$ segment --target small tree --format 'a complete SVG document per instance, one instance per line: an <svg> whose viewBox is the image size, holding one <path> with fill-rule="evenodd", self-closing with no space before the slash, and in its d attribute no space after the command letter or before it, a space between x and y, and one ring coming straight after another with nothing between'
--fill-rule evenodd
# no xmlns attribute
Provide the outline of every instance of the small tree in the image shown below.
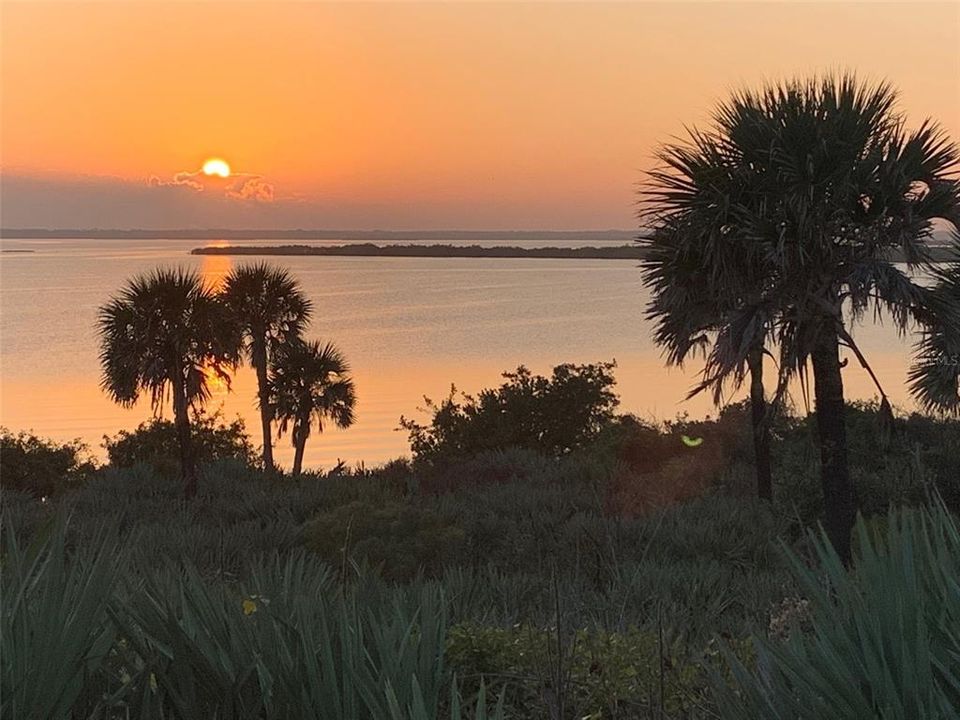
<svg viewBox="0 0 960 720"><path fill-rule="evenodd" d="M180 454L180 464L185 496L191 499L197 492L196 461L191 443L190 408L201 408L210 396L209 378L213 376L229 383L230 373L236 365L238 341L229 313L214 291L205 285L194 271L179 269L159 269L131 280L119 295L100 308L98 324L101 344L102 388L118 404L132 408L144 393L149 395L153 415L159 415L167 398L171 398Z"/></svg>
<svg viewBox="0 0 960 720"><path fill-rule="evenodd" d="M269 380L269 402L273 415L279 421L278 432L279 437L290 430L295 453L292 472L295 476L301 473L306 442L310 436L314 421L319 432L323 432L325 423L330 422L344 430L355 422L356 393L349 366L342 352L331 343L295 341L278 346L274 355Z"/></svg>

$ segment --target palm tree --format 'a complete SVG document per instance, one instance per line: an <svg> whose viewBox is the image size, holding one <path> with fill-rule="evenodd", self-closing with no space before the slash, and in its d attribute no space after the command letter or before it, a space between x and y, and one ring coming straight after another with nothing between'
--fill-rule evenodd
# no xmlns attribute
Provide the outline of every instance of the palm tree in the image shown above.
<svg viewBox="0 0 960 720"><path fill-rule="evenodd" d="M920 338L915 347L915 361L909 373L911 390L923 408L932 412L943 411L960 416L960 330L950 328L951 318L955 318L955 309L960 307L960 238L956 238L953 249L953 261L944 269L938 272L933 304L940 303L922 325Z"/></svg>
<svg viewBox="0 0 960 720"><path fill-rule="evenodd" d="M315 420L319 431L323 432L325 422L330 421L343 430L354 424L356 399L354 384L349 374L350 369L341 351L331 343L293 341L277 347L274 355L269 380L269 401L273 414L279 421L278 433L281 437L290 427L295 454L292 472L295 476L301 473L305 446Z"/></svg>
<svg viewBox="0 0 960 720"><path fill-rule="evenodd" d="M286 270L261 263L242 265L231 271L225 280L222 292L224 299L232 311L242 334L244 353L255 370L258 384L258 403L262 425L264 470L270 474L274 468L271 438L272 434L272 413L269 406L268 369L272 355L280 344L299 337L311 314L311 304L301 290L299 284Z"/></svg>
<svg viewBox="0 0 960 720"><path fill-rule="evenodd" d="M191 499L197 492L197 473L192 449L189 410L205 403L210 398L209 377L214 376L228 383L237 359L234 349L237 345L228 311L211 288L205 286L195 272L177 268L158 270L133 278L122 291L99 309L100 359L103 373L101 387L116 402L125 407L132 407L144 392L149 394L153 413L159 415L167 397L171 397L180 450L181 470L185 496Z"/></svg>
<svg viewBox="0 0 960 720"><path fill-rule="evenodd" d="M688 394L688 398L712 388L714 403L720 405L727 380L739 389L749 372L751 413L758 497L772 501L770 449L770 415L786 385L782 378L774 403L767 402L763 378L763 361L771 320L765 302L767 270L755 246L739 233L738 219L746 212L757 212L754 169L739 164L722 137L693 130L687 142L665 145L658 155L662 165L653 171L642 194L653 234L641 240L646 250L642 266L645 285L652 291L646 314L655 324L655 342L663 348L668 365L683 366L692 354L703 353L705 362L700 381ZM728 368L722 361L732 345L748 349Z"/></svg>
<svg viewBox="0 0 960 720"><path fill-rule="evenodd" d="M906 132L904 118L896 111L896 93L887 84L869 85L848 76L783 83L737 94L716 112L714 134L722 140L726 161L750 172L752 201L737 204L736 236L748 242L755 256L763 258L764 291L759 299L749 301L759 316L768 318L779 348L781 377L797 372L805 379L807 365L812 366L825 509L825 530L842 559L850 560L850 535L857 507L848 470L841 348L848 348L876 382L876 377L852 336L852 326L868 313L889 318L904 334L919 323L929 340L917 349L931 349L932 338L943 338L941 345L954 343L960 332L960 306L944 301L946 290L927 287L913 279L919 274L937 273L927 241L935 225L942 223L956 233L960 220L960 185L957 181L959 151L933 123L925 121L917 131ZM728 343L715 357L714 375L725 376L741 366L750 350L749 343ZM920 389L916 378L931 376L918 369L913 388Z"/></svg>

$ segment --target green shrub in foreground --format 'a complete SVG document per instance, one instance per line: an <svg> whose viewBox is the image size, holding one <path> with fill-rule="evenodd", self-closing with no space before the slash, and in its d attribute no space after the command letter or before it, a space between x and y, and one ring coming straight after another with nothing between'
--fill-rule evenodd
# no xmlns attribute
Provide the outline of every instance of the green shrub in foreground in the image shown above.
<svg viewBox="0 0 960 720"><path fill-rule="evenodd" d="M960 525L941 503L930 509L891 511L885 524L860 521L856 529L858 550L853 568L848 572L824 537L814 539L818 563L812 570L795 558L791 561L809 610L809 632L794 631L787 641L756 639L758 670L752 671L731 657L736 682L733 690L724 683L715 682L716 698L722 717L739 720L746 718L794 720L810 718L913 720L956 718L960 713Z"/></svg>

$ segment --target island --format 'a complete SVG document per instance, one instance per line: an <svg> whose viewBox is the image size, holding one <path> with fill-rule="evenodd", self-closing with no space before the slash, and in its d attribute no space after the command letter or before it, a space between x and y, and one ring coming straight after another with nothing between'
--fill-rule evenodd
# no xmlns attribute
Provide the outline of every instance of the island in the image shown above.
<svg viewBox="0 0 960 720"><path fill-rule="evenodd" d="M435 258L451 257L456 258L529 258L552 259L621 259L640 260L644 255L644 249L638 245L627 245L603 247L535 247L497 246L487 247L476 245L461 246L446 244L414 244L380 245L369 243L353 243L349 244L323 246L303 245L261 246L209 246L192 249L191 255L250 255L396 257Z"/></svg>

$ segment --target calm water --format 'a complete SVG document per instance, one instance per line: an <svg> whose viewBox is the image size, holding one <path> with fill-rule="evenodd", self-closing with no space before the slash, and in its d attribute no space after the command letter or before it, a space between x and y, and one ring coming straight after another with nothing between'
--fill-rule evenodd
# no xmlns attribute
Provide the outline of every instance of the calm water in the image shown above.
<svg viewBox="0 0 960 720"><path fill-rule="evenodd" d="M622 409L648 418L669 419L684 411L699 417L712 411L706 398L683 402L693 374L664 369L642 313L647 299L634 261L592 260L283 257L271 259L290 268L315 304L315 317L308 334L338 342L352 363L359 394L358 423L349 430L314 435L307 445L306 465L326 467L338 461L375 463L407 453L406 436L396 430L400 414L417 416L424 397L443 398L452 384L469 393L498 382L500 373L523 363L543 373L556 364L616 359ZM130 276L162 264L197 267L212 283L225 275L237 258L188 255L190 249L206 243L194 240L4 240L0 249L34 251L26 254L3 252L0 267L0 424L14 430L28 429L61 440L81 438L99 452L102 435L132 428L150 416L147 403L126 411L111 403L100 391L95 322L97 310ZM888 327L868 326L858 329L858 339L894 402L909 406L904 386L909 344ZM249 369L239 370L230 393L221 388L213 404L230 417L242 415L257 442L258 427L253 402L256 384ZM844 375L849 395L869 398L876 393L853 357ZM288 437L278 443L279 460L289 465L292 455Z"/></svg>

